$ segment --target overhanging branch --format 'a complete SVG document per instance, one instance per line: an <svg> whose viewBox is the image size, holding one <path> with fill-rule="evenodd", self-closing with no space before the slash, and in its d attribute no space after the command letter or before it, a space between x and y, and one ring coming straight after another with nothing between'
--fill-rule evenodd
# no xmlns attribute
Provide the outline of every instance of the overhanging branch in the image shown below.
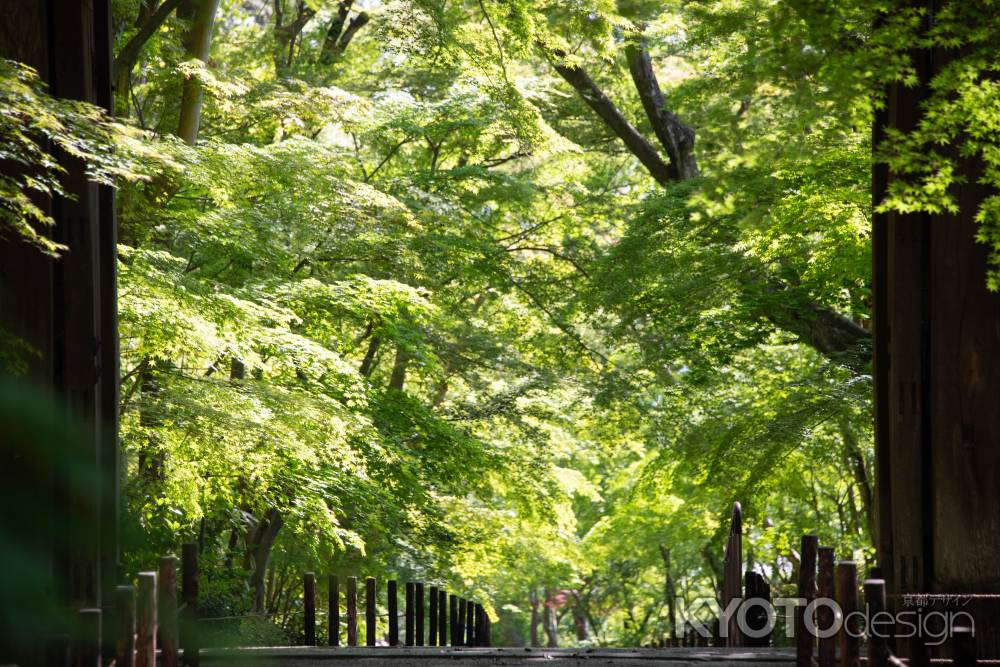
<svg viewBox="0 0 1000 667"><path fill-rule="evenodd" d="M598 86L585 70L578 65L566 63L567 54L560 50L548 50L542 45L542 49L559 75L577 91L584 101L605 123L619 138L659 184L665 185L677 179L672 176L670 167L661 157L654 146L629 122L610 99Z"/></svg>
<svg viewBox="0 0 1000 667"><path fill-rule="evenodd" d="M678 181L698 176L698 169L694 154L695 133L693 129L683 124L675 114L666 108L663 96L654 71L645 41L640 36L629 39L626 44L625 51L631 75L646 114L658 139L668 154L670 175L672 179Z"/></svg>

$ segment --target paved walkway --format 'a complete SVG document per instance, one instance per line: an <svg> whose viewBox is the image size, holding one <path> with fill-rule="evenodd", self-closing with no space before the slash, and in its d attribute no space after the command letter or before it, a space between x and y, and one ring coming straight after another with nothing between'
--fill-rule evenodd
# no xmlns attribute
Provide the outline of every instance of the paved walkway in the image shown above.
<svg viewBox="0 0 1000 667"><path fill-rule="evenodd" d="M415 665L419 667L458 667L465 665L480 667L515 667L533 663L556 664L560 667L594 667L598 665L636 667L695 665L702 667L793 667L795 660L794 649L710 648L628 649L456 648L411 647L407 648L283 647L274 648L207 649L202 651L201 664L207 667L224 664L257 667L309 667L333 662L340 666L353 665L368 667Z"/></svg>

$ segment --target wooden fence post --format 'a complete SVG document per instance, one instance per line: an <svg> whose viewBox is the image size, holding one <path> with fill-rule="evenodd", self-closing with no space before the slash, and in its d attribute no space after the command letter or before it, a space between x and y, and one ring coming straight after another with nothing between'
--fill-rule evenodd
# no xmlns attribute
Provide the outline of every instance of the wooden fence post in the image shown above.
<svg viewBox="0 0 1000 667"><path fill-rule="evenodd" d="M453 642L454 646L465 646L465 621L467 601L461 597L458 600L457 633L456 632L457 642Z"/></svg>
<svg viewBox="0 0 1000 667"><path fill-rule="evenodd" d="M881 579L866 579L863 586L865 598L865 603L869 613L868 625L869 629L867 647L868 664L872 667L887 667L890 663L891 653L889 647L889 638L891 630L887 633L877 626L888 621L879 622L878 617L883 614L887 615L886 608L885 582Z"/></svg>
<svg viewBox="0 0 1000 667"><path fill-rule="evenodd" d="M389 580L387 587L388 619L389 625L389 646L399 646L399 629L398 606L398 593L397 589L398 585L395 580Z"/></svg>
<svg viewBox="0 0 1000 667"><path fill-rule="evenodd" d="M753 600L758 600L764 603L770 603L770 590L768 585L761 574L753 571L746 571L745 576L745 595L746 601ZM769 619L768 612L761 602L756 602L751 606L747 606L746 621L748 627L756 632L762 631L767 627ZM770 632L757 637L744 636L744 645L752 647L765 647L770 645ZM702 639L701 635L696 635L698 639Z"/></svg>
<svg viewBox="0 0 1000 667"><path fill-rule="evenodd" d="M424 617L425 605L425 594L423 581L415 583L415 646L424 646L425 615Z"/></svg>
<svg viewBox="0 0 1000 667"><path fill-rule="evenodd" d="M198 622L199 573L198 562L198 547L196 543L184 543L182 547L182 599L183 609L181 631L181 643L184 664L188 667L197 667L200 663L200 642Z"/></svg>
<svg viewBox="0 0 1000 667"><path fill-rule="evenodd" d="M357 647L357 576L352 576L347 578L347 597L346 601L347 613L347 631L348 647Z"/></svg>
<svg viewBox="0 0 1000 667"><path fill-rule="evenodd" d="M101 653L102 613L100 608L85 608L79 610L75 619L70 644L70 658L72 667L101 667Z"/></svg>
<svg viewBox="0 0 1000 667"><path fill-rule="evenodd" d="M448 597L445 589L439 589L438 594L439 598L438 603L438 612L439 616L438 625L438 630L439 634L438 641L438 646L442 647L447 646L447 615Z"/></svg>
<svg viewBox="0 0 1000 667"><path fill-rule="evenodd" d="M331 646L339 646L340 642L340 606L339 581L337 575L328 575L328 644Z"/></svg>
<svg viewBox="0 0 1000 667"><path fill-rule="evenodd" d="M728 609L731 601L742 597L743 569L742 544L742 511L740 502L734 502L732 510L730 530L726 545L723 572L723 588L721 605L723 609ZM742 636L739 629L737 620L738 614L734 611L727 626L726 646L735 647L743 645Z"/></svg>
<svg viewBox="0 0 1000 667"><path fill-rule="evenodd" d="M167 556L160 559L159 572L159 606L158 611L160 662L160 667L178 667L178 624L177 611L178 607L177 586L177 558L173 556Z"/></svg>
<svg viewBox="0 0 1000 667"><path fill-rule="evenodd" d="M135 667L135 634L136 594L134 586L117 586L115 590L115 606L117 622L115 662L117 667Z"/></svg>
<svg viewBox="0 0 1000 667"><path fill-rule="evenodd" d="M139 572L138 577L137 594L137 654L136 663L137 667L156 667L157 598L157 576L155 572Z"/></svg>
<svg viewBox="0 0 1000 667"><path fill-rule="evenodd" d="M484 607L479 603L475 603L475 622L474 645L480 647L485 646L485 612Z"/></svg>
<svg viewBox="0 0 1000 667"><path fill-rule="evenodd" d="M836 621L832 602L835 597L834 570L835 553L833 547L818 547L818 563L817 596L824 599L824 603L817 608L816 628L820 631L826 633L831 629ZM819 637L818 660L819 667L835 667L836 655L836 636L831 633L828 637Z"/></svg>
<svg viewBox="0 0 1000 667"><path fill-rule="evenodd" d="M804 606L796 606L795 614L796 663L798 667L811 667L815 638L808 630L806 626L806 607L814 600L816 591L816 567L818 543L818 537L814 535L803 535L801 545L798 587L798 598L804 602Z"/></svg>
<svg viewBox="0 0 1000 667"><path fill-rule="evenodd" d="M405 607L404 611L405 619L405 635L404 646L413 646L415 634L414 629L414 616L415 612L414 607L414 584L408 581L405 585Z"/></svg>
<svg viewBox="0 0 1000 667"><path fill-rule="evenodd" d="M428 609L429 624L428 626L427 645L432 647L437 645L438 627L438 611L437 607L438 601L438 588L432 585L429 590Z"/></svg>
<svg viewBox="0 0 1000 667"><path fill-rule="evenodd" d="M305 572L303 576L303 599L304 621L304 644L307 646L316 646L316 605L315 572Z"/></svg>
<svg viewBox="0 0 1000 667"><path fill-rule="evenodd" d="M952 664L956 667L974 667L977 662L977 652L974 635L973 628L966 626L954 626L951 628L952 650Z"/></svg>
<svg viewBox="0 0 1000 667"><path fill-rule="evenodd" d="M458 623L459 615L459 598L454 594L450 594L449 597L450 634L452 646L460 646L460 639Z"/></svg>
<svg viewBox="0 0 1000 667"><path fill-rule="evenodd" d="M466 605L466 640L465 644L470 647L475 646L474 635L475 626L474 625L475 619L474 621L475 605L470 599Z"/></svg>
<svg viewBox="0 0 1000 667"><path fill-rule="evenodd" d="M366 582L366 645L370 647L376 646L377 634L377 623L376 619L377 613L377 597L376 580L372 577L367 577Z"/></svg>
<svg viewBox="0 0 1000 667"><path fill-rule="evenodd" d="M857 564L852 561L839 561L836 565L836 598L843 615L843 623L839 637L841 667L859 667L860 661L859 638L861 630L854 615L858 610L858 597Z"/></svg>

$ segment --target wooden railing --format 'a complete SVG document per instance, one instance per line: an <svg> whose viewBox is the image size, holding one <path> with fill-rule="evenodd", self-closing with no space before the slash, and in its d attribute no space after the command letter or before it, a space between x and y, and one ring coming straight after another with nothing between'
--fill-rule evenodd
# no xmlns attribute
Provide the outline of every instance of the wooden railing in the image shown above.
<svg viewBox="0 0 1000 667"><path fill-rule="evenodd" d="M796 597L803 603L795 608L794 631L796 661L797 667L857 667L863 662L874 667L901 666L923 667L932 664L920 634L909 639L913 655L905 661L892 654L890 637L893 633L893 622L886 605L886 585L877 567L872 569L871 576L859 586L857 563L852 560L837 560L833 547L820 546L816 535L804 535L801 539L797 592ZM747 601L757 597L771 603L770 587L761 574L749 571L739 576L743 568L742 506L735 502L726 547L720 605L724 610L731 600L737 598ZM965 667L978 663L973 628L957 625L949 628L951 663ZM734 613L729 624L728 637L708 640L713 644L734 647L770 646L771 636L755 638L742 635L734 620L738 615ZM840 630L835 634L819 638L807 630L807 621L822 634L838 621L834 609L826 605L816 605L814 617L806 619L808 605L818 597L834 601L841 611ZM865 656L861 650L862 628L858 626L860 610L870 619L882 615L881 632L867 634ZM767 626L767 618L755 618L748 612L748 625L757 631ZM931 598L944 596L923 595L918 597ZM858 598L863 589L864 597Z"/></svg>
<svg viewBox="0 0 1000 667"><path fill-rule="evenodd" d="M804 535L801 540L796 598L801 601L794 613L794 654L797 667L859 667L863 662L872 667L924 667L932 663L919 637L911 639L911 656L907 662L895 656L890 645L891 621L882 622L882 633L869 633L862 655L860 613L866 606L868 619L887 611L885 583L876 570L859 587L858 566L853 560L837 560L833 547L820 546L816 535ZM115 592L115 667L156 667L157 659L162 667L199 667L199 573L197 544L184 544L180 561L172 556L161 558L158 571L139 572L135 586L119 586ZM379 616L377 579L369 577L364 580L364 638L366 647L491 647L491 621L482 604L449 593L445 589L418 582L405 582L404 611L399 614L398 581L386 581L386 615ZM711 638L687 632L649 644L648 648L698 647L759 648L772 645L769 613L754 599L772 603L770 585L761 572L743 572L743 526L741 506L735 503L726 545L719 604L724 610L735 600L746 606L747 634L740 631L734 612L724 634L717 618ZM340 647L342 635L350 649L359 645L359 579L352 575L342 580L335 575L328 575L327 645ZM101 610L83 609L72 642L73 664L95 665L100 645ZM317 578L314 572L302 574L302 635L305 646L317 646ZM951 627L951 663L965 667L977 664L974 631L967 627ZM841 620L827 604L816 605L813 618L806 618L808 604L818 597L833 600L842 612ZM827 630L840 620L842 628L835 634L817 638L807 627ZM400 620L403 619L403 636L400 640Z"/></svg>
<svg viewBox="0 0 1000 667"><path fill-rule="evenodd" d="M203 635L198 625L199 570L197 545L192 543L182 547L180 597L178 597L177 558L170 556L161 558L158 571L139 572L135 584L116 588L115 612L115 663L117 667L155 667L158 655L161 667L198 667L200 654L199 637ZM404 635L400 642L398 582L390 579L386 585L388 614L381 617L378 612L378 592L376 578L369 577L364 580L364 639L367 647L379 646L379 632L385 631L383 646L491 647L491 620L482 604L453 594L436 586L425 587L424 582L405 582ZM357 647L359 639L359 593L357 576L346 577L342 595L338 576L328 575L327 641L329 646L340 646L343 634L348 647ZM306 646L317 646L316 574L307 571L302 577L302 636ZM90 656L99 647L100 610L82 610L73 655ZM386 618L387 623L381 628L379 618Z"/></svg>

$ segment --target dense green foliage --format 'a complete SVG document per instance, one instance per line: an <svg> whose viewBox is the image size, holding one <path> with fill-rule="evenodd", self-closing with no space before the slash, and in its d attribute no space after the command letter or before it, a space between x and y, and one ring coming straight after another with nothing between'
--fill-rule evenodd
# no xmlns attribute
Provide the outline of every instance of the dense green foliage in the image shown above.
<svg viewBox="0 0 1000 667"><path fill-rule="evenodd" d="M949 210L965 156L981 160L985 185L997 186L996 20L990 1L951 3L928 33L919 13L886 1L744 0L561 3L539 0L440 3L416 0L365 3L364 11L330 0L222 0L207 64L188 57L184 44L193 17L171 13L142 46L118 99L119 125L86 108L48 97L24 68L5 63L0 82L2 158L42 167L20 181L3 179L0 224L50 253L60 252L31 225L48 222L24 191L58 192L58 170L34 143L44 137L92 163L96 178L119 180L123 440L127 455L125 547L131 571L192 538L202 543L208 576L209 616L271 613L239 629L238 641L295 642L298 573L306 569L430 581L490 601L499 643L529 642L533 608L560 640L631 645L671 631L667 597L713 591L730 503L743 501L753 561L778 590L791 582L795 537L810 529L844 553L870 555L872 439L869 365L871 120L886 83L915 77L906 49L927 43L968 49L935 79L926 123L910 135L892 137L883 159L909 179L882 204L900 210ZM562 71L585 71L625 119L652 143L658 135L629 71L626 52L642 33L669 111L694 131L699 175L658 184ZM115 0L117 47L122 52L154 13L155 1ZM205 92L198 140L192 145L174 137L190 80ZM981 209L982 239L1000 253L996 197ZM17 350L11 341L0 362L15 368Z"/></svg>

